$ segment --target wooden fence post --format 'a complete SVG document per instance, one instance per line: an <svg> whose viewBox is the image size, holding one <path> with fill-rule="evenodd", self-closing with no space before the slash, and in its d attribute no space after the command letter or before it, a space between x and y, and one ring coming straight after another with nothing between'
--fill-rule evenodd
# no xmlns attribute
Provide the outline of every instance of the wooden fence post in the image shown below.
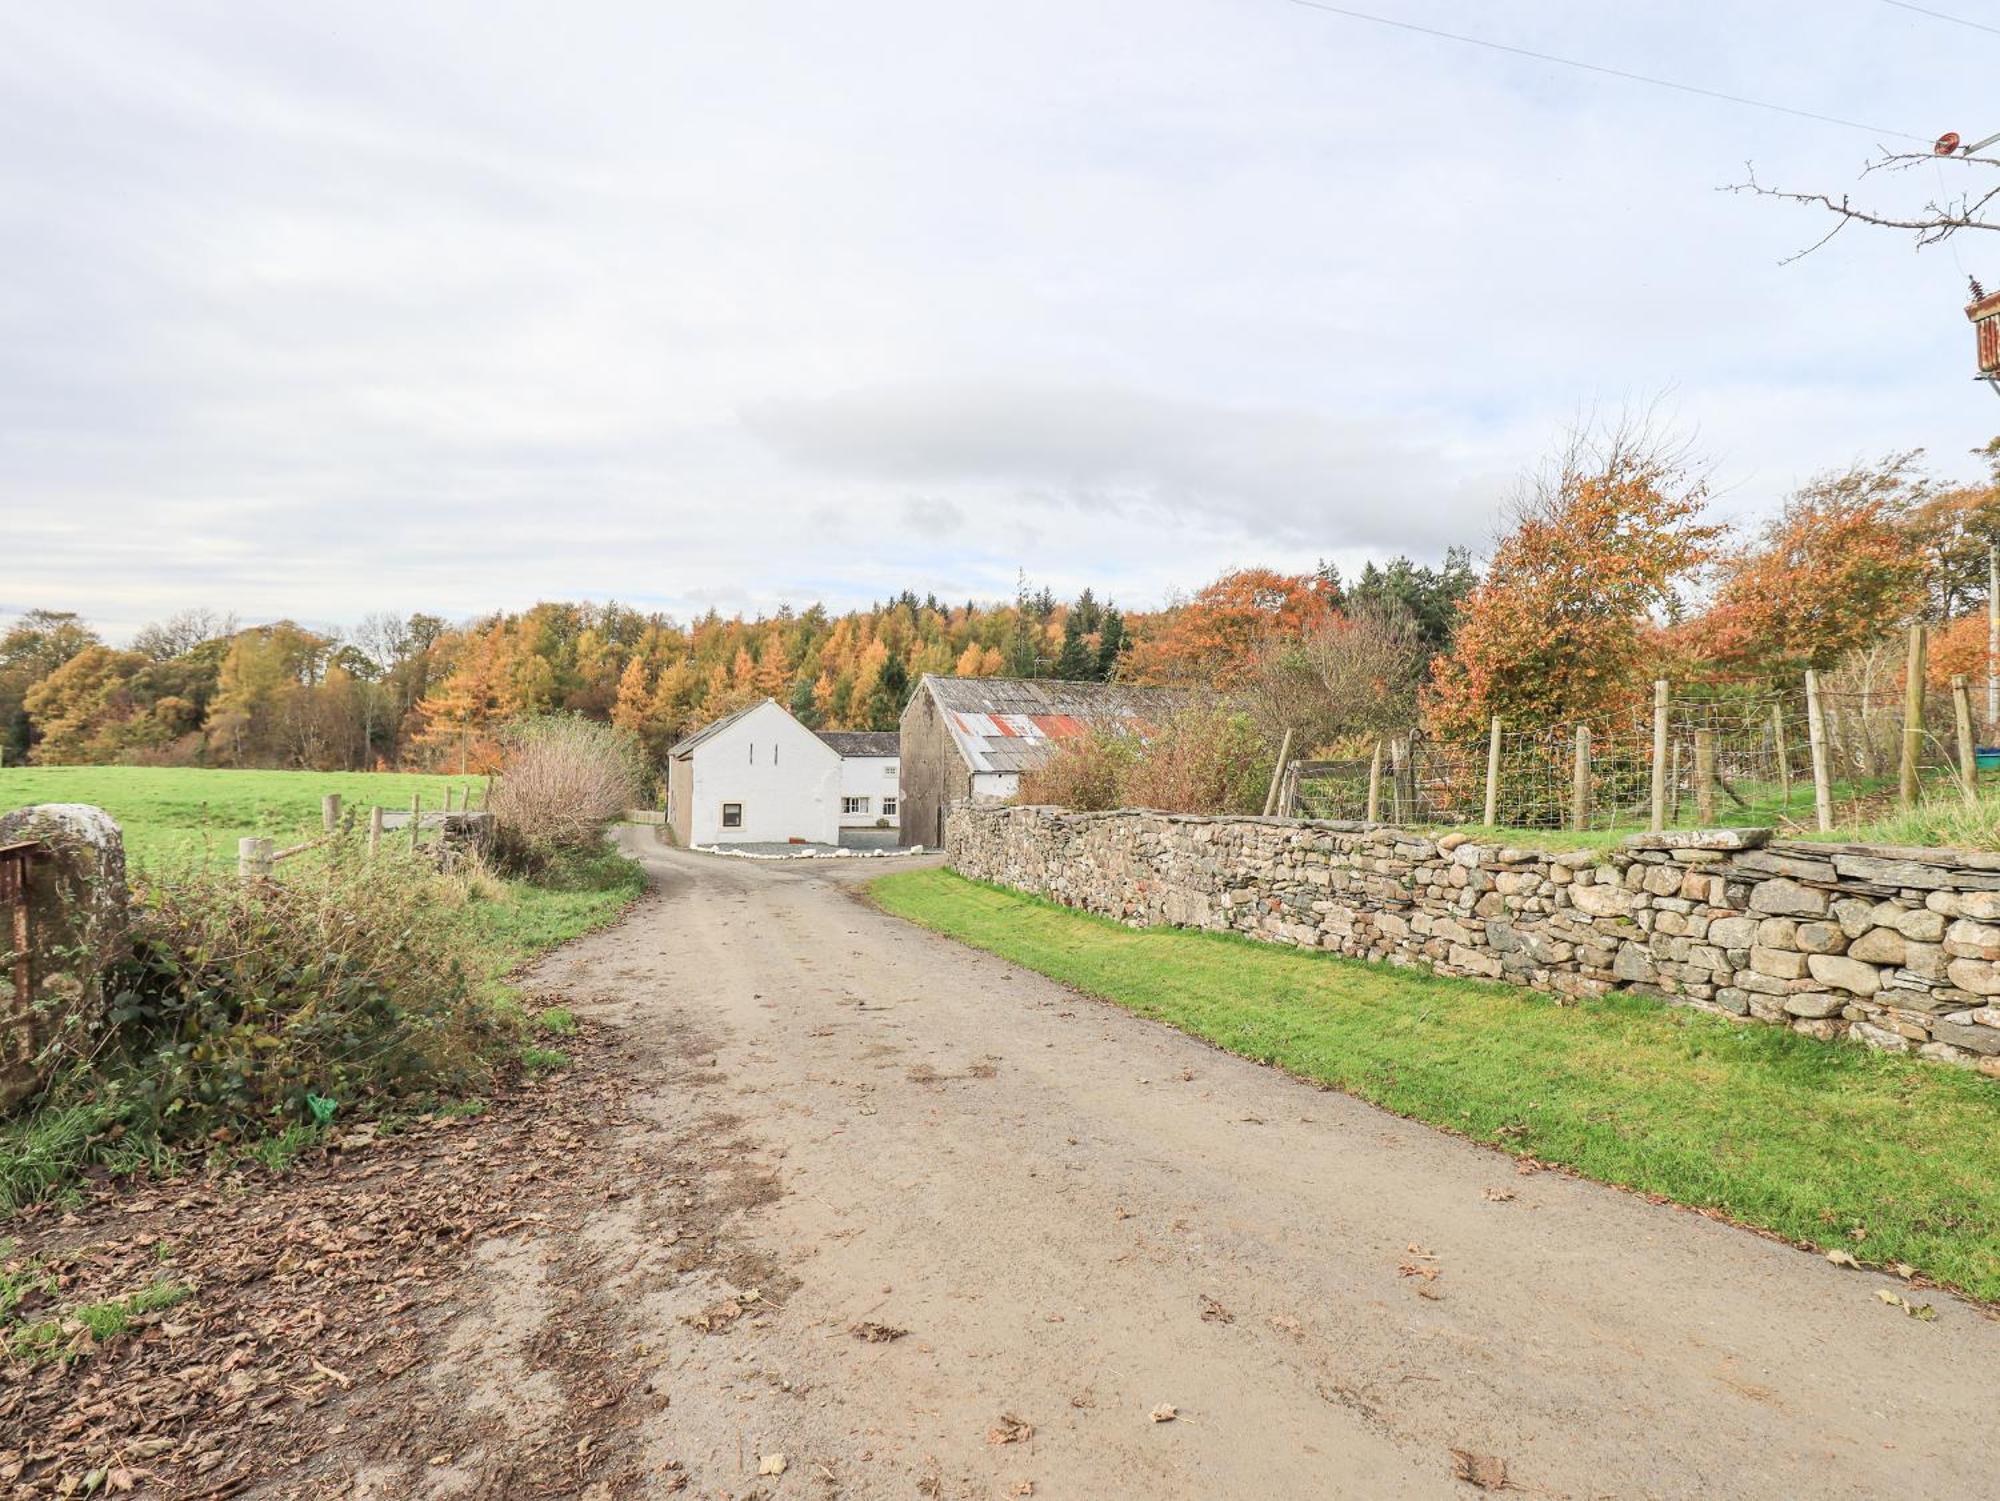
<svg viewBox="0 0 2000 1501"><path fill-rule="evenodd" d="M1788 808L1791 795L1791 781L1782 702L1774 702L1772 706L1774 739L1783 806Z"/></svg>
<svg viewBox="0 0 2000 1501"><path fill-rule="evenodd" d="M1575 728L1570 813L1573 830L1582 831L1588 824L1590 805L1590 733L1587 724L1578 724Z"/></svg>
<svg viewBox="0 0 2000 1501"><path fill-rule="evenodd" d="M274 844L271 839L251 836L239 838L239 854L238 871L240 880L247 882L267 878L271 875Z"/></svg>
<svg viewBox="0 0 2000 1501"><path fill-rule="evenodd" d="M1285 776L1289 761L1289 754L1294 732L1288 727L1283 734L1277 760L1271 775L1263 808L1263 816L1272 817L1278 807L1282 780Z"/></svg>
<svg viewBox="0 0 2000 1501"><path fill-rule="evenodd" d="M1701 729L1694 732L1694 750L1696 789L1696 814L1698 827L1713 828L1715 821L1715 731L1708 729Z"/></svg>
<svg viewBox="0 0 2000 1501"><path fill-rule="evenodd" d="M1829 832L1833 826L1830 781L1827 762L1827 739L1824 712L1820 697L1816 671L1808 668L1805 675L1809 742L1813 775L1817 827L1820 832Z"/></svg>
<svg viewBox="0 0 2000 1501"><path fill-rule="evenodd" d="M454 784L448 783L444 795L444 812L449 815L452 811L456 789Z"/></svg>
<svg viewBox="0 0 2000 1501"><path fill-rule="evenodd" d="M1502 739L1502 717L1496 714L1491 719L1485 791L1483 824L1488 827L1497 827L1498 815L1498 797Z"/></svg>
<svg viewBox="0 0 2000 1501"><path fill-rule="evenodd" d="M1383 740L1379 736L1375 739L1372 751L1368 778L1366 812L1366 820L1371 823L1379 822L1380 796L1384 749Z"/></svg>
<svg viewBox="0 0 2000 1501"><path fill-rule="evenodd" d="M414 851L418 846L421 824L421 793L414 793L411 802L409 836L409 846Z"/></svg>
<svg viewBox="0 0 2000 1501"><path fill-rule="evenodd" d="M343 797L339 793L324 795L322 802L322 811L324 832L331 834L338 831Z"/></svg>
<svg viewBox="0 0 2000 1501"><path fill-rule="evenodd" d="M370 860L375 859L379 853L384 822L384 810L379 804L371 808L369 821L367 853Z"/></svg>
<svg viewBox="0 0 2000 1501"><path fill-rule="evenodd" d="M1651 824L1652 832L1664 831L1666 823L1666 781L1668 750L1668 685L1666 679L1657 679L1654 684L1654 707Z"/></svg>
<svg viewBox="0 0 2000 1501"><path fill-rule="evenodd" d="M1969 690L1965 675L1957 674L1952 677L1952 688L1960 779L1963 793L1968 804L1976 804L1978 800L1977 767L1971 721Z"/></svg>
<svg viewBox="0 0 2000 1501"><path fill-rule="evenodd" d="M1920 790L1918 762L1921 750L1925 660L1925 626L1920 622L1910 626L1906 670L1903 732L1899 765L1899 803L1905 810L1915 806Z"/></svg>

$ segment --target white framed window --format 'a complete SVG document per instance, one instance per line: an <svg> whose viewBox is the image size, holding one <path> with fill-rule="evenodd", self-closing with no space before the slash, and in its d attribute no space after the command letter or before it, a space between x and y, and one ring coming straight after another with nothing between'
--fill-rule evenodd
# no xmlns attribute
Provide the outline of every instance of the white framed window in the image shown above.
<svg viewBox="0 0 2000 1501"><path fill-rule="evenodd" d="M868 796L843 796L842 801L842 813L849 815L865 815L869 813L871 800Z"/></svg>
<svg viewBox="0 0 2000 1501"><path fill-rule="evenodd" d="M724 802L721 811L721 824L724 829L740 829L743 824L743 805L739 802Z"/></svg>
<svg viewBox="0 0 2000 1501"><path fill-rule="evenodd" d="M898 799L894 797L883 797L881 807L883 817L896 817L898 812Z"/></svg>

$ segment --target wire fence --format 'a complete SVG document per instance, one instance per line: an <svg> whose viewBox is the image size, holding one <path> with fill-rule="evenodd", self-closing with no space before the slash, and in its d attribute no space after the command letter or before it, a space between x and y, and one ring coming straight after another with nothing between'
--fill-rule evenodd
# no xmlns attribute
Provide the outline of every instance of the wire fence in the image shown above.
<svg viewBox="0 0 2000 1501"><path fill-rule="evenodd" d="M1619 830L1648 828L1657 820L1661 827L1767 825L1798 830L1868 821L1896 805L1902 789L1905 740L1911 741L1911 774L1919 791L1964 788L1974 768L1961 766L1957 705L1953 693L1926 693L1916 717L1906 723L1901 675L1878 684L1843 682L1815 685L1824 736L1816 776L1807 691L1755 697L1657 699L1552 727L1517 727L1497 719L1482 743L1451 743L1414 730L1382 737L1368 758L1295 762L1288 768L1280 808L1293 816L1434 826L1487 825L1521 829Z"/></svg>

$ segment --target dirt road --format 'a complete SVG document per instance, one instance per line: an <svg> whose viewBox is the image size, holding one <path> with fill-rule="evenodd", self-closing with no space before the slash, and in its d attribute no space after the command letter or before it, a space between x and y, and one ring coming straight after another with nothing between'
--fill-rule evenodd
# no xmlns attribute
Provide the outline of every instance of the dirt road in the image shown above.
<svg viewBox="0 0 2000 1501"><path fill-rule="evenodd" d="M1455 1471L1557 1497L1968 1497L1992 1494L1991 1399L2000 1386L2000 1324L1941 1294L1934 1323L1912 1320L1874 1295L1893 1280L1851 1271L1693 1215L1550 1173L1519 1176L1511 1160L1239 1060L873 912L844 884L882 867L802 869L646 850L661 887L627 922L552 959L542 980L615 1028L633 1090L620 1154L680 1164L686 1183L641 1182L588 1225L582 1251L598 1357L646 1378L662 1401L602 1441L624 1446L631 1476L678 1476L699 1496L1436 1497L1476 1493ZM467 1388L521 1433L547 1421L549 1350L565 1338L554 1268L576 1286L578 1248L529 1230L480 1248L485 1287L428 1380ZM429 1489L488 1494L477 1448L428 1475ZM376 1493L396 1495L412 1476L384 1469ZM705 1244L673 1274L674 1245Z"/></svg>
<svg viewBox="0 0 2000 1501"><path fill-rule="evenodd" d="M852 889L882 864L783 866L669 853L627 831L658 884L624 922L547 960L536 983L587 1019L574 1068L496 1099L487 1112L342 1133L329 1151L285 1176L107 1188L84 1208L30 1216L18 1234L85 1284L128 1289L167 1271L192 1294L71 1366L45 1363L0 1392L0 1496L117 1492L201 1496L835 1498L1431 1498L1505 1487L1547 1498L1968 1498L1992 1496L2000 1324L1969 1305L1810 1256L1682 1211L1542 1171L1240 1060L876 913ZM1937 1310L1926 1322L1878 1299L1877 1289L1911 1293Z"/></svg>

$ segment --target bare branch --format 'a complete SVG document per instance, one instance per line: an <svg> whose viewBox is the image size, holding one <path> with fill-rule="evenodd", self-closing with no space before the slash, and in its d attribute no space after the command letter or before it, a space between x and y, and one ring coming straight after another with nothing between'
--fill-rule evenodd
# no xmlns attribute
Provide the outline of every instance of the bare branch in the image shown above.
<svg viewBox="0 0 2000 1501"><path fill-rule="evenodd" d="M1847 195L1792 191L1765 186L1756 179L1754 169L1746 165L1746 181L1728 186L1725 191L1751 194L1819 208L1836 216L1839 222L1820 239L1780 263L1785 265L1817 250L1851 223L1912 232L1919 248L1940 243L1963 230L2000 231L2000 220L1992 216L1995 204L2000 201L2000 183L1981 191L1943 200L1931 199L1914 213L1891 213L1855 204ZM1887 151L1864 167L1862 176L1882 171L1902 171L1927 163L1952 163L2000 169L2000 160Z"/></svg>

